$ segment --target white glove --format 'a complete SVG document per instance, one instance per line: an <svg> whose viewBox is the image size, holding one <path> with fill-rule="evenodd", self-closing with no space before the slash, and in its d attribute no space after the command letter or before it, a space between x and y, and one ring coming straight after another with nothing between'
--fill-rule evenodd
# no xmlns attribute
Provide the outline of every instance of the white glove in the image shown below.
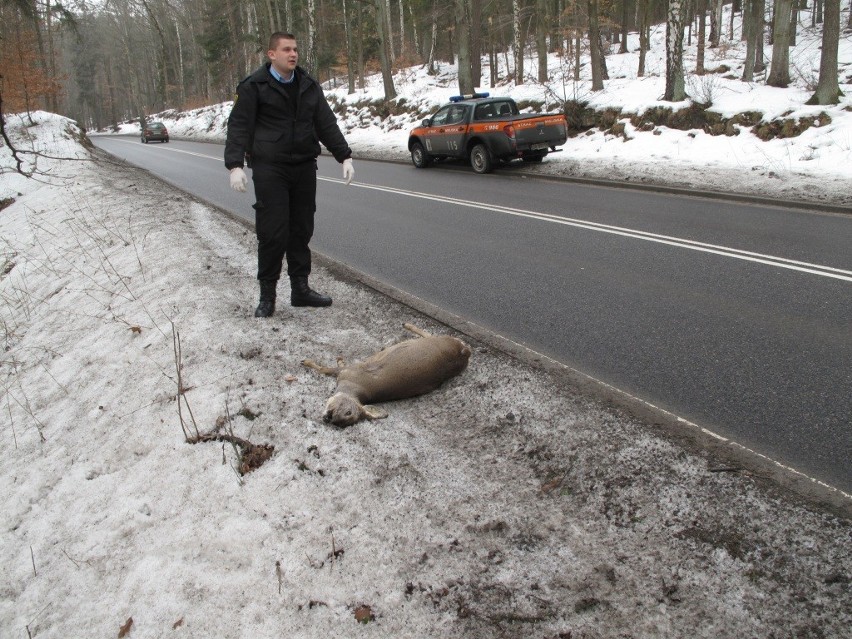
<svg viewBox="0 0 852 639"><path fill-rule="evenodd" d="M240 192L245 192L248 182L247 176L242 168L236 167L230 170L230 185L233 190Z"/></svg>
<svg viewBox="0 0 852 639"><path fill-rule="evenodd" d="M344 160L342 164L343 170L343 177L347 186L350 184L354 178L355 174L353 162L350 158Z"/></svg>

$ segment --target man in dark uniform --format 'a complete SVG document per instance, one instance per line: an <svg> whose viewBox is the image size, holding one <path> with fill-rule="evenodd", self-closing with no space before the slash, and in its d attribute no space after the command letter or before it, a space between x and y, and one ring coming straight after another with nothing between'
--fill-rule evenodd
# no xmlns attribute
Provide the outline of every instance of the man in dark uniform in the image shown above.
<svg viewBox="0 0 852 639"><path fill-rule="evenodd" d="M230 184L234 190L245 192L248 180L243 169L245 154L250 156L255 191L256 231L258 242L258 278L260 286L260 300L255 317L269 317L274 313L277 282L280 276L285 255L291 287L291 305L296 306L330 306L332 299L309 288L308 277L311 270L311 253L308 245L313 233L316 204L316 161L321 141L343 167L343 176L348 186L354 176L351 152L319 84L298 65L298 50L294 35L277 32L270 37L268 62L239 84L228 124L224 160L230 174Z"/></svg>

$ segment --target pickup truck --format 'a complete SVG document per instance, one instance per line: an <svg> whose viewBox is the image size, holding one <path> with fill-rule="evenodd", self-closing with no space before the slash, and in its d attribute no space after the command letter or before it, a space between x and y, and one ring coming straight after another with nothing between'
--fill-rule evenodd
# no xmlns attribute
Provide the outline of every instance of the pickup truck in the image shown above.
<svg viewBox="0 0 852 639"><path fill-rule="evenodd" d="M549 152L553 152L567 140L567 121L563 114L521 115L515 102L510 98L491 98L488 93L478 93L471 95L450 97L450 103L440 108L432 117L424 119L422 125L410 131L408 145L414 167L426 168L435 160L449 158L468 159L474 171L481 174L491 172L495 161L507 161L518 158L528 162L540 162Z"/></svg>

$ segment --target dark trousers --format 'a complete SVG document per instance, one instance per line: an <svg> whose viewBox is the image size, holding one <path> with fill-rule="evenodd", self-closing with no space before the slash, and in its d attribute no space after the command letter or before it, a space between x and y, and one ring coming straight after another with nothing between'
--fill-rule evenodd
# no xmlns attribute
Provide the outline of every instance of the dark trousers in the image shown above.
<svg viewBox="0 0 852 639"><path fill-rule="evenodd" d="M317 166L315 160L295 165L273 164L253 164L252 175L255 192L256 231L258 242L258 280L277 281L281 275L283 260L286 254L288 276L293 277L307 276L311 270L311 253L308 245L313 234L316 203Z"/></svg>

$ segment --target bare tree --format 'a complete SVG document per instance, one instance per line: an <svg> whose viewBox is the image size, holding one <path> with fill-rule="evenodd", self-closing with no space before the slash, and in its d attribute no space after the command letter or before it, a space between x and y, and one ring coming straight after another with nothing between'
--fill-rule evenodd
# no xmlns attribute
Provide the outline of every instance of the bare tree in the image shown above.
<svg viewBox="0 0 852 639"><path fill-rule="evenodd" d="M388 27L389 21L385 13L387 6L386 0L374 0L376 11L376 22L379 38L379 55L384 89L385 99L389 100L393 99L397 96L393 80L390 50L390 35L388 32Z"/></svg>
<svg viewBox="0 0 852 639"><path fill-rule="evenodd" d="M316 27L316 5L315 0L307 0L306 8L307 30L307 54L305 64L309 72L315 75L319 73L318 64L317 30Z"/></svg>
<svg viewBox="0 0 852 639"><path fill-rule="evenodd" d="M604 89L603 80L603 68L602 61L603 55L601 47L601 36L599 22L599 5L598 0L587 0L588 11L590 54L591 60L592 84L591 91L598 91Z"/></svg>
<svg viewBox="0 0 852 639"><path fill-rule="evenodd" d="M514 61L515 73L515 84L519 85L523 83L524 66L524 55L523 36L521 26L521 9L519 0L512 0L512 24L513 44L512 48Z"/></svg>
<svg viewBox="0 0 852 639"><path fill-rule="evenodd" d="M393 30L392 19L391 0L385 0L385 4L383 13L385 20L384 30L385 36L387 54L389 55L389 63L392 68L396 63L396 57L393 42Z"/></svg>
<svg viewBox="0 0 852 639"><path fill-rule="evenodd" d="M817 87L814 94L807 103L820 105L837 104L841 94L838 82L838 59L840 24L840 0L825 0L823 32L819 78Z"/></svg>
<svg viewBox="0 0 852 639"><path fill-rule="evenodd" d="M458 78L460 91L462 95L474 93L474 87L471 64L470 11L470 0L454 0L455 40L458 59Z"/></svg>
<svg viewBox="0 0 852 639"><path fill-rule="evenodd" d="M764 4L764 0L744 0L744 15L748 7L748 20L744 22L744 33L747 43L745 60L742 80L748 82L753 81L755 71L761 70L762 63Z"/></svg>
<svg viewBox="0 0 852 639"><path fill-rule="evenodd" d="M637 74L639 77L643 77L645 73L645 69L646 55L649 48L650 33L649 35L650 27L651 0L640 0L637 7L639 26L639 32L640 50Z"/></svg>
<svg viewBox="0 0 852 639"><path fill-rule="evenodd" d="M629 30L629 9L630 7L629 0L621 0L621 34L619 50L619 54L626 54L628 51L627 42Z"/></svg>
<svg viewBox="0 0 852 639"><path fill-rule="evenodd" d="M683 101L686 97L683 70L683 0L669 0L667 18L666 47L666 85L663 99L667 101Z"/></svg>
<svg viewBox="0 0 852 639"><path fill-rule="evenodd" d="M348 88L348 94L353 94L355 91L355 79L353 55L352 36L352 31L349 17L347 13L347 0L342 0L342 5L343 21L345 33L347 53L347 66Z"/></svg>
<svg viewBox="0 0 852 639"><path fill-rule="evenodd" d="M471 73L474 87L478 87L481 83L482 71L482 0L470 0L470 41L471 63Z"/></svg>
<svg viewBox="0 0 852 639"><path fill-rule="evenodd" d="M795 28L793 21L794 12L793 8L794 0L775 0L774 7L773 34L773 50L770 71L767 81L768 85L778 87L787 87L790 83L789 60L789 51L791 35Z"/></svg>
<svg viewBox="0 0 852 639"><path fill-rule="evenodd" d="M547 36L550 16L548 9L549 4L547 0L536 0L536 40L538 67L538 81L542 83L546 82L548 77L547 56L548 52L547 47Z"/></svg>
<svg viewBox="0 0 852 639"><path fill-rule="evenodd" d="M706 28L706 0L696 0L696 11L698 15L697 52L696 57L696 75L704 75L705 71L704 64L705 60Z"/></svg>
<svg viewBox="0 0 852 639"><path fill-rule="evenodd" d="M722 18L723 0L711 0L710 9L710 30L709 39L711 49L719 46L722 27ZM733 4L732 6L732 14L733 12Z"/></svg>

